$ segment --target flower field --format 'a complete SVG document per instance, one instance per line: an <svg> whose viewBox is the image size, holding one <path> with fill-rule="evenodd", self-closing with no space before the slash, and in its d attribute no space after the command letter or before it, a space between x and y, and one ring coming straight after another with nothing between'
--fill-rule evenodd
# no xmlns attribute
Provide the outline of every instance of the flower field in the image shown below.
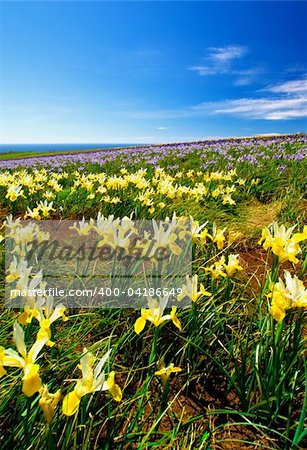
<svg viewBox="0 0 307 450"><path fill-rule="evenodd" d="M134 226L134 221L146 219L154 224L158 241L174 255L182 252L170 230L189 224L193 258L190 272L181 288L177 301L190 300L192 306L167 308L167 295L149 295L147 308L90 308L77 309L53 304L52 297L30 300L22 310L0 308L0 449L221 449L299 449L305 447L307 406L306 321L307 295L306 281L307 261L307 135L297 135L220 140L138 147L0 161L0 215L1 301L4 306L5 286L43 286L42 276L32 274L24 258L27 246L37 231L35 224L22 234L18 218L36 221L71 219L79 236L85 236L95 229L117 248L126 248L124 242ZM4 224L7 232L16 244L13 262L5 272ZM157 220L164 220L164 229L157 229ZM110 224L116 225L116 234L109 233Z"/></svg>

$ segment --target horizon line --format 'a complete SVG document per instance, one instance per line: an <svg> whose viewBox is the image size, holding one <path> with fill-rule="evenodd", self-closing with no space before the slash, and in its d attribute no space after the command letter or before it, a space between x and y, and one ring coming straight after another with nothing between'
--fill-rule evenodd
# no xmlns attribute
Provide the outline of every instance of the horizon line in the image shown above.
<svg viewBox="0 0 307 450"><path fill-rule="evenodd" d="M284 136L291 135L306 134L307 130L305 131L300 131L285 133L260 133L249 135L239 135L217 136L212 136L197 138L184 138L181 140L168 141L160 142L143 142L139 143L135 142L75 142L4 142L0 143L0 147L2 145L96 145L94 144L104 145L162 145L178 143L185 142L194 142L210 140L227 139L247 138L256 137Z"/></svg>

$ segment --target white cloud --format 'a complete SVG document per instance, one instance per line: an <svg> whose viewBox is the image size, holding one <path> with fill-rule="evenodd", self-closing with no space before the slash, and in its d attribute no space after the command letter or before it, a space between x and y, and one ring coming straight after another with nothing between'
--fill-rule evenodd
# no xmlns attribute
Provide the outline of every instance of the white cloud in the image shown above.
<svg viewBox="0 0 307 450"><path fill-rule="evenodd" d="M189 70L195 71L201 76L213 75L219 73L221 73L221 70L216 67L212 67L203 65L197 65L199 66L195 66L189 67Z"/></svg>
<svg viewBox="0 0 307 450"><path fill-rule="evenodd" d="M246 86L251 84L252 82L252 78L250 77L240 77L238 78L234 81L234 85L237 86Z"/></svg>
<svg viewBox="0 0 307 450"><path fill-rule="evenodd" d="M307 93L307 79L301 79L299 80L294 80L271 86L268 86L265 88L261 90L273 93L297 94L302 93Z"/></svg>
<svg viewBox="0 0 307 450"><path fill-rule="evenodd" d="M286 120L307 117L307 96L304 91L305 85L302 80L293 80L263 89L262 92L269 92L269 96L263 96L259 98L251 98L229 99L222 101L205 102L195 105L174 109L150 111L137 111L129 113L130 117L145 119L174 119L217 115L234 116L248 119L277 120Z"/></svg>
<svg viewBox="0 0 307 450"><path fill-rule="evenodd" d="M169 127L161 126L156 128L159 130L167 130L168 128Z"/></svg>
<svg viewBox="0 0 307 450"><path fill-rule="evenodd" d="M203 59L208 63L202 65L198 65L190 67L189 70L196 71L199 75L204 76L222 73L231 73L231 67L230 69L231 62L235 59L241 58L248 51L246 46L238 46L215 47L210 47L208 56Z"/></svg>
<svg viewBox="0 0 307 450"><path fill-rule="evenodd" d="M284 72L290 74L288 73L295 74L302 74L306 73L306 70L307 68L305 64L296 63L288 67L284 70Z"/></svg>
<svg viewBox="0 0 307 450"><path fill-rule="evenodd" d="M243 46L227 46L225 47L213 47L209 48L210 52L209 57L212 61L216 61L218 63L223 63L228 62L234 59L241 58L247 51L247 47Z"/></svg>
<svg viewBox="0 0 307 450"><path fill-rule="evenodd" d="M292 109L280 111L273 112L268 114L266 118L266 119L271 120L283 120L290 119L307 117L306 107L303 109L298 109L296 110ZM307 107L307 102L306 105Z"/></svg>
<svg viewBox="0 0 307 450"><path fill-rule="evenodd" d="M307 97L296 97L294 98L259 98L261 99L246 98L235 100L226 100L225 102L217 103L213 109L213 113L220 114L234 115L247 118L255 119L278 120L292 119L294 118L307 117Z"/></svg>
<svg viewBox="0 0 307 450"><path fill-rule="evenodd" d="M248 52L248 47L236 45L237 46L215 47L208 48L209 51L208 56L203 58L206 63L189 67L188 69L194 71L201 76L206 76L224 74L239 76L235 79L234 84L238 86L243 86L251 84L255 79L256 77L264 72L264 67L258 67L246 69L240 69L240 70L233 68L234 61L243 57Z"/></svg>
<svg viewBox="0 0 307 450"><path fill-rule="evenodd" d="M257 67L255 68L243 70L235 70L231 72L234 74L245 76L253 76L261 74L265 73L264 72L264 68L262 67Z"/></svg>
<svg viewBox="0 0 307 450"><path fill-rule="evenodd" d="M257 67L255 68L244 70L232 70L231 74L240 76L234 81L234 85L239 86L244 86L249 85L254 82L258 75L262 75L265 71L263 67Z"/></svg>
<svg viewBox="0 0 307 450"><path fill-rule="evenodd" d="M245 98L237 100L229 100L221 103L214 111L217 114L233 114L241 117L245 117L255 119L278 120L284 120L298 118L307 117L307 79L291 80L273 85L269 85L257 91L271 93L276 95L274 96L258 98Z"/></svg>

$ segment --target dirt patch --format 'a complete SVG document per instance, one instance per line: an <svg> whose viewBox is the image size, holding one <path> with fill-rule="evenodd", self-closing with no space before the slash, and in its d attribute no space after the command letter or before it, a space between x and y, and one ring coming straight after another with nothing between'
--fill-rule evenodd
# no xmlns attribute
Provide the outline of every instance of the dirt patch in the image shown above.
<svg viewBox="0 0 307 450"><path fill-rule="evenodd" d="M212 439L212 443L211 450L247 450L257 449L259 450L270 449L272 450L279 447L274 445L273 440L269 440L265 437L256 433L250 428L246 426L227 423L223 429L213 434Z"/></svg>

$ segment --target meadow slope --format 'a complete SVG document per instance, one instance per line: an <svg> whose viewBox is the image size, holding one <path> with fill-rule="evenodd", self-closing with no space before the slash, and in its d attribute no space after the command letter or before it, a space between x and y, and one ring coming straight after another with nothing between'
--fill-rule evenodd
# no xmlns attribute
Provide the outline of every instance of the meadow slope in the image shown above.
<svg viewBox="0 0 307 450"><path fill-rule="evenodd" d="M171 144L0 161L0 216L1 300L4 307L5 282L8 287L40 285L44 282L27 267L25 255L32 240L39 235L40 221L55 219L73 219L78 237L96 232L116 248L126 248L122 241L133 228L135 220L164 221L159 236L172 255L181 252L174 237L183 235L184 226L188 226L187 238L193 242L190 276L186 277L179 299L190 298L191 306L187 308L163 308L163 294L155 294L146 309L122 308L76 309L53 305L51 299L28 299L23 310L2 308L0 314L0 446L4 449L213 449L298 449L304 447L307 403L306 380L306 321L307 291L305 287L307 263L307 134L292 135ZM4 223L7 235L15 245L11 248L12 262L5 273ZM18 219L32 219L35 224L24 233Z"/></svg>

